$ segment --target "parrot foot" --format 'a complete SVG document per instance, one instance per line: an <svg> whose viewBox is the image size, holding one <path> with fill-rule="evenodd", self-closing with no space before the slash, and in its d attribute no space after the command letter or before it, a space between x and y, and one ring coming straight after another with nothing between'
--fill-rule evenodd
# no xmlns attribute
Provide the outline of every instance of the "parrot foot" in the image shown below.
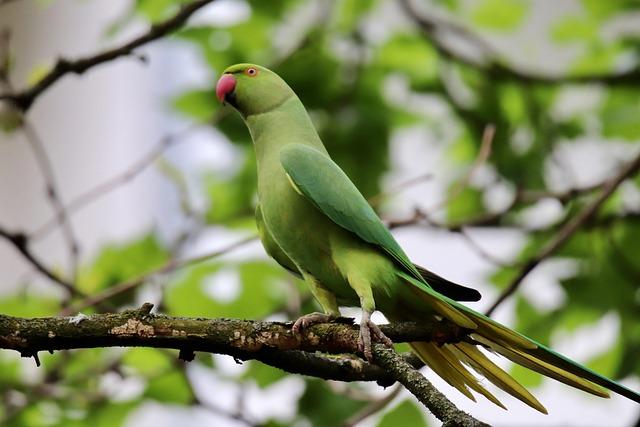
<svg viewBox="0 0 640 427"><path fill-rule="evenodd" d="M367 360L371 363L373 363L372 343L372 337L377 341L382 343L389 348L393 348L393 343L370 318L371 313L363 310L363 317L360 326L360 332L358 340L358 348L364 355Z"/></svg>
<svg viewBox="0 0 640 427"><path fill-rule="evenodd" d="M307 328L316 324L324 323L328 323L334 320L337 316L329 314L316 312L307 314L300 317L295 321L291 331L295 334L300 333L303 329Z"/></svg>

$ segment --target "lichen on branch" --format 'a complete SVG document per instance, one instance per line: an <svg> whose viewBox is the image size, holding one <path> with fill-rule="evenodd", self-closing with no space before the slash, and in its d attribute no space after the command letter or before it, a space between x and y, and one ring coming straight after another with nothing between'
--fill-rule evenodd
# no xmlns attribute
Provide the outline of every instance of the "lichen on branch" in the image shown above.
<svg viewBox="0 0 640 427"><path fill-rule="evenodd" d="M414 355L401 355L381 345L375 345L374 356L379 365L371 364L360 358L357 343L359 328L353 325L352 319L339 318L333 323L314 325L295 335L291 330L292 322L273 322L216 318L212 319L175 317L151 313L152 304L144 304L141 308L118 313L96 314L88 316L28 318L0 315L0 349L19 351L23 357L34 357L39 365L38 352L103 347L145 347L177 349L182 360L193 360L193 352L205 352L229 355L240 360L257 360L288 372L341 381L375 381L386 387L397 381L406 386L418 399L447 425L454 425L461 420L465 421L461 425L481 425L478 421L460 411L415 370L423 365ZM382 332L396 343L418 341L456 342L465 338L467 332L448 322L434 320L418 324L411 322L381 325Z"/></svg>

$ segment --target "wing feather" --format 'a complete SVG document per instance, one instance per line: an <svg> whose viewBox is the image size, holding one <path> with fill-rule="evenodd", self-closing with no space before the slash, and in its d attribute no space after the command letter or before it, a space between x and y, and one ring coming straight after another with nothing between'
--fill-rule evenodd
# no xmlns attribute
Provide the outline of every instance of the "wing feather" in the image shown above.
<svg viewBox="0 0 640 427"><path fill-rule="evenodd" d="M301 193L329 218L338 225L352 232L365 241L379 247L394 258L397 263L409 274L421 282L426 283L416 268L412 263L366 200L344 172L325 154L309 146L301 144L288 144L280 150L280 161L295 190Z"/></svg>

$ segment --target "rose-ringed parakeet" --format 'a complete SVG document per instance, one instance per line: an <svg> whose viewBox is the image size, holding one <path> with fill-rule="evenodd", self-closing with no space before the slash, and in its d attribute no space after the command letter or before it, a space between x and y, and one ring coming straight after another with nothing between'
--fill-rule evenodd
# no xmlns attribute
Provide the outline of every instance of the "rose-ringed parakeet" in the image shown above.
<svg viewBox="0 0 640 427"><path fill-rule="evenodd" d="M470 389L480 393L499 406L504 407L481 383L470 369L535 409L546 413L546 409L536 398L484 354L486 350L499 354L522 366L597 396L608 397L608 389L640 403L639 394L585 367L461 304L455 300L477 300L479 296L476 291L452 283L414 265L349 178L331 159L320 139L302 103L285 81L269 69L251 64L237 64L226 69L217 84L216 94L220 101L229 103L241 114L251 134L257 158L259 204L256 211L258 227L265 249L278 263L303 279L324 311L303 316L294 323L294 331L339 316L339 306L359 306L362 310L359 345L366 358L371 359L371 340L376 339L389 345L390 341L371 320L371 314L378 309L391 321L422 321L426 319L443 318L469 331L470 339L456 343L412 342L411 347L429 367L451 385L474 401Z"/></svg>

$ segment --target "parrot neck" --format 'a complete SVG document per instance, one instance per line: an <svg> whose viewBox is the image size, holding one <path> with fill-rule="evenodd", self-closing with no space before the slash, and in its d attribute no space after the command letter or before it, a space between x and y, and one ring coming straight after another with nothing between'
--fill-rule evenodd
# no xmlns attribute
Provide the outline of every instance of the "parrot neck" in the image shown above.
<svg viewBox="0 0 640 427"><path fill-rule="evenodd" d="M279 154L281 148L290 143L309 145L323 152L327 153L303 105L297 96L293 95L284 102L271 110L257 114L248 115L245 119L255 147L259 171L265 165L280 165Z"/></svg>

